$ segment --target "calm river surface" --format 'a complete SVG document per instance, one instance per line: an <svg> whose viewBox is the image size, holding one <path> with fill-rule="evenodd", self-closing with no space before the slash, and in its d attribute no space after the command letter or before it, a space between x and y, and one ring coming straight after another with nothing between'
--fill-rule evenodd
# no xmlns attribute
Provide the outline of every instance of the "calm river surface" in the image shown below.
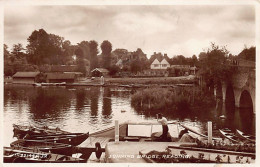
<svg viewBox="0 0 260 167"><path fill-rule="evenodd" d="M13 85L9 84L4 86L4 145L9 146L12 141L16 140L13 136L13 129L12 124L29 124L45 125L55 127L59 127L64 130L72 132L94 132L112 126L115 120L122 122L130 120L135 122L156 121L155 116L147 114L145 115L140 112L135 111L131 106L131 96L133 92L131 89L122 88L83 87L35 87L28 85ZM212 121L215 133L217 136L217 129L225 127L233 129L239 129L252 134L255 134L255 116L246 111L240 111L237 109L226 108L226 107L218 104L218 108L214 107L209 107L197 115L186 113L171 113L165 116L170 120L178 120L190 124L196 125L203 132L205 132L207 121ZM220 119L219 115L225 115L227 119Z"/></svg>

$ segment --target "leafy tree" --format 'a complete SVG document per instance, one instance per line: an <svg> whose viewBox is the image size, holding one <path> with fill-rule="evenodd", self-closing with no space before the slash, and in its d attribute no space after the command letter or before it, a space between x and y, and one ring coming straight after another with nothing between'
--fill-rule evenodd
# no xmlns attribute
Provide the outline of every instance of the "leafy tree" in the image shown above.
<svg viewBox="0 0 260 167"><path fill-rule="evenodd" d="M120 71L120 68L118 66L114 65L112 65L109 70L109 75L112 76L116 74L116 73Z"/></svg>
<svg viewBox="0 0 260 167"><path fill-rule="evenodd" d="M197 66L198 62L197 56L195 55L193 55L192 58L192 66Z"/></svg>
<svg viewBox="0 0 260 167"><path fill-rule="evenodd" d="M71 45L71 42L69 40L65 40L62 44L62 58L63 62L61 63L66 64L73 64L73 57L75 49L75 46Z"/></svg>
<svg viewBox="0 0 260 167"><path fill-rule="evenodd" d="M52 34L48 34L44 29L40 29L37 31L38 30L33 31L31 35L29 36L27 40L29 44L27 46L28 60L30 63L39 65L44 64L60 64L61 62L61 49L64 38L57 35Z"/></svg>
<svg viewBox="0 0 260 167"><path fill-rule="evenodd" d="M81 48L79 48L75 50L75 53L77 57L77 61L78 71L82 72L85 76L86 74L86 64L84 60L84 53Z"/></svg>
<svg viewBox="0 0 260 167"><path fill-rule="evenodd" d="M8 51L8 47L5 43L4 45L4 61L6 61L10 56L10 52Z"/></svg>
<svg viewBox="0 0 260 167"><path fill-rule="evenodd" d="M112 44L107 40L106 40L102 42L101 47L103 59L103 68L109 69L111 65L111 58Z"/></svg>
<svg viewBox="0 0 260 167"><path fill-rule="evenodd" d="M171 64L178 65L188 65L188 62L186 58L182 55L177 55L179 56L174 56L171 60Z"/></svg>
<svg viewBox="0 0 260 167"><path fill-rule="evenodd" d="M82 42L78 43L78 47L81 48L82 52L83 52L82 56L84 56L81 58L90 60L90 49L89 42L87 41L80 41Z"/></svg>
<svg viewBox="0 0 260 167"><path fill-rule="evenodd" d="M93 40L89 42L90 52L90 70L94 69L98 67L98 56L97 58L98 50L98 43L95 41Z"/></svg>
<svg viewBox="0 0 260 167"><path fill-rule="evenodd" d="M137 73L137 72L142 70L142 65L140 60L138 59L136 59L132 61L130 65L130 69L132 73Z"/></svg>
<svg viewBox="0 0 260 167"><path fill-rule="evenodd" d="M22 45L21 43L17 43L19 44L14 44L12 50L11 54L12 53L16 58L22 58L24 55L23 51L25 50Z"/></svg>
<svg viewBox="0 0 260 167"><path fill-rule="evenodd" d="M200 57L201 64L201 68L200 70L202 75L206 80L208 86L210 87L219 82L219 81L226 80L230 79L234 71L234 69L230 66L227 63L228 52L225 46L224 47L220 47L216 45L213 43L211 43L211 46L205 54L206 56L202 58Z"/></svg>

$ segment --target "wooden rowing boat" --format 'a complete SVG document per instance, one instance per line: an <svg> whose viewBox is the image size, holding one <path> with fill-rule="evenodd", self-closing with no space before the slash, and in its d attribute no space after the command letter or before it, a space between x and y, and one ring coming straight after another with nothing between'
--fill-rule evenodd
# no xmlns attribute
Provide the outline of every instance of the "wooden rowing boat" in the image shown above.
<svg viewBox="0 0 260 167"><path fill-rule="evenodd" d="M38 150L44 152L48 152L58 154L67 155L71 155L72 153L72 149L73 147L71 145L60 143L47 142L39 140L29 140L19 139L21 140L17 140L11 143L10 146L14 148L20 148L24 149L29 148L34 150Z"/></svg>
<svg viewBox="0 0 260 167"><path fill-rule="evenodd" d="M41 126L43 127L37 126L33 126L19 125L13 124L13 127L14 137L18 137L16 138L21 139L26 135L28 134L32 135L55 134L68 134L69 132L61 130L62 129L56 128L50 128L46 126Z"/></svg>
<svg viewBox="0 0 260 167"><path fill-rule="evenodd" d="M61 143L68 144L74 146L76 146L80 144L86 140L89 136L89 133L71 133L67 134L56 134L38 135L29 135L24 139L33 140L39 140L47 142Z"/></svg>
<svg viewBox="0 0 260 167"><path fill-rule="evenodd" d="M236 131L239 137L250 142L256 143L255 142L255 136L254 136L247 134L246 134L241 131L237 129Z"/></svg>
<svg viewBox="0 0 260 167"><path fill-rule="evenodd" d="M227 129L219 129L220 134L225 138L226 138L233 142L238 143L240 142L238 137L233 133L232 134L231 130Z"/></svg>
<svg viewBox="0 0 260 167"><path fill-rule="evenodd" d="M70 157L72 156L61 155L59 154L47 153L39 151L34 151L36 150L26 148L22 148L4 147L4 156L3 156L5 164L6 163L83 163L87 161L85 159Z"/></svg>
<svg viewBox="0 0 260 167"><path fill-rule="evenodd" d="M183 124L179 123L179 125L191 132L196 134L202 137L209 137L205 135L196 131L189 127Z"/></svg>

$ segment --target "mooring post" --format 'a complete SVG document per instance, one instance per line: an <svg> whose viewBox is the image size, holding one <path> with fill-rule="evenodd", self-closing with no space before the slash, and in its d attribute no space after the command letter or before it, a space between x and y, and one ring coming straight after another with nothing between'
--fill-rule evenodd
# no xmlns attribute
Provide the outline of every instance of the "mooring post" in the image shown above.
<svg viewBox="0 0 260 167"><path fill-rule="evenodd" d="M212 122L210 121L208 121L208 144L212 144Z"/></svg>
<svg viewBox="0 0 260 167"><path fill-rule="evenodd" d="M119 121L117 120L115 120L115 142L118 143L119 141Z"/></svg>
<svg viewBox="0 0 260 167"><path fill-rule="evenodd" d="M104 85L104 78L105 77L101 76L101 85Z"/></svg>

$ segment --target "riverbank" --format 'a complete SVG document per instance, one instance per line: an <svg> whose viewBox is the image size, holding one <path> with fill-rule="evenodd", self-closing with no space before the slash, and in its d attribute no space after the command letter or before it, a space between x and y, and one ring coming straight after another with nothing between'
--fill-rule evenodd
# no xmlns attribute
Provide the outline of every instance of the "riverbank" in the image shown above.
<svg viewBox="0 0 260 167"><path fill-rule="evenodd" d="M161 77L141 78L104 78L104 84L102 84L101 79L102 78L82 78L75 82L71 83L66 83L66 86L113 86L132 87L141 87L156 86L156 85L168 87L169 86L178 85L186 84L184 85L192 84L196 81L196 77L192 75L188 76L172 77ZM13 83L11 78L6 78L5 77L4 82L9 84ZM21 84L32 84L30 83L18 83Z"/></svg>

